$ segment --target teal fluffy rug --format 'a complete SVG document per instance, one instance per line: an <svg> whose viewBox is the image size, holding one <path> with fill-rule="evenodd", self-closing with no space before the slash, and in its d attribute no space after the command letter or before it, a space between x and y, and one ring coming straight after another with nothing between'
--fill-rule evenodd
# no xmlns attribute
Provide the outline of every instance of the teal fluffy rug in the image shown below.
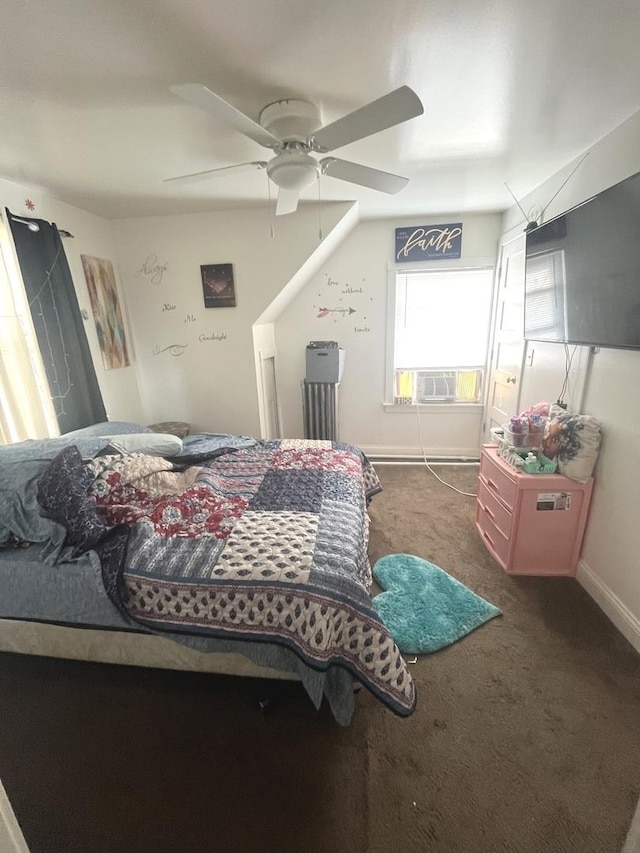
<svg viewBox="0 0 640 853"><path fill-rule="evenodd" d="M437 566L416 556L405 554L392 554L378 560L373 569L373 576L385 591L373 598L373 605L390 632L402 653L419 654L434 652L455 642L489 620L501 614L499 609L476 594Z"/></svg>

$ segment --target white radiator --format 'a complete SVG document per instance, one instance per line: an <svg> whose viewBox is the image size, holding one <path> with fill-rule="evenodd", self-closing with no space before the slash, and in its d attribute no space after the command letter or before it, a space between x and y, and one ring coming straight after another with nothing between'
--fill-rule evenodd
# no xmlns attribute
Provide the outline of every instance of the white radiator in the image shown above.
<svg viewBox="0 0 640 853"><path fill-rule="evenodd" d="M304 434L304 438L311 439L337 440L338 430L338 383L320 382L310 382L305 379L302 383Z"/></svg>

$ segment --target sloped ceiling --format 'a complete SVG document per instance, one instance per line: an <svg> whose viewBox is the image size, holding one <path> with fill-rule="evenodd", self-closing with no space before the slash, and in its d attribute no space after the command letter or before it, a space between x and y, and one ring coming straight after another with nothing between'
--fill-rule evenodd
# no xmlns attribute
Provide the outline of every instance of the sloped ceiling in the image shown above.
<svg viewBox="0 0 640 853"><path fill-rule="evenodd" d="M640 108L640 5L634 0L538 0L537 4L520 0L454 0L448 3L369 0L318 3L304 0L3 0L0 33L0 177L48 188L57 198L109 217L117 217L242 207L267 203L267 179L263 172L235 175L181 187L162 184L163 178L271 156L270 152L173 96L168 87L181 82L202 82L255 120L264 105L286 97L305 98L319 105L326 124L401 85L410 85L424 102L424 116L343 148L336 155L410 177L410 186L394 197L325 177L319 187L323 200L358 200L363 217L506 209L512 202L504 182L520 197ZM318 198L315 186L303 198Z"/></svg>

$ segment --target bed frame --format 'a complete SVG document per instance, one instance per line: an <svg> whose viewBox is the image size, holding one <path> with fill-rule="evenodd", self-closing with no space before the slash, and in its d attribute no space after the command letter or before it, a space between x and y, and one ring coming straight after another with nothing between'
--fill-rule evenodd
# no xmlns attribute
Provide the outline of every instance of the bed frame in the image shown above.
<svg viewBox="0 0 640 853"><path fill-rule="evenodd" d="M301 681L299 674L261 666L254 663L242 654L225 652L201 652L162 637L145 633L72 627L48 623L0 619L0 651L76 660L157 668L293 681Z"/></svg>

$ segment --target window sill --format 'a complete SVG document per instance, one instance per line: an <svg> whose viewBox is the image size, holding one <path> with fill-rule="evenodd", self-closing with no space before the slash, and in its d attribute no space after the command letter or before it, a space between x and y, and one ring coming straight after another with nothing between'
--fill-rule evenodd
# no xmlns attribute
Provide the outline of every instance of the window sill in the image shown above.
<svg viewBox="0 0 640 853"><path fill-rule="evenodd" d="M384 403L382 404L385 412L397 414L415 414L419 410L420 413L427 411L432 414L469 414L482 412L483 408L483 403L449 403L445 402L441 403L434 402L423 404L415 405Z"/></svg>

